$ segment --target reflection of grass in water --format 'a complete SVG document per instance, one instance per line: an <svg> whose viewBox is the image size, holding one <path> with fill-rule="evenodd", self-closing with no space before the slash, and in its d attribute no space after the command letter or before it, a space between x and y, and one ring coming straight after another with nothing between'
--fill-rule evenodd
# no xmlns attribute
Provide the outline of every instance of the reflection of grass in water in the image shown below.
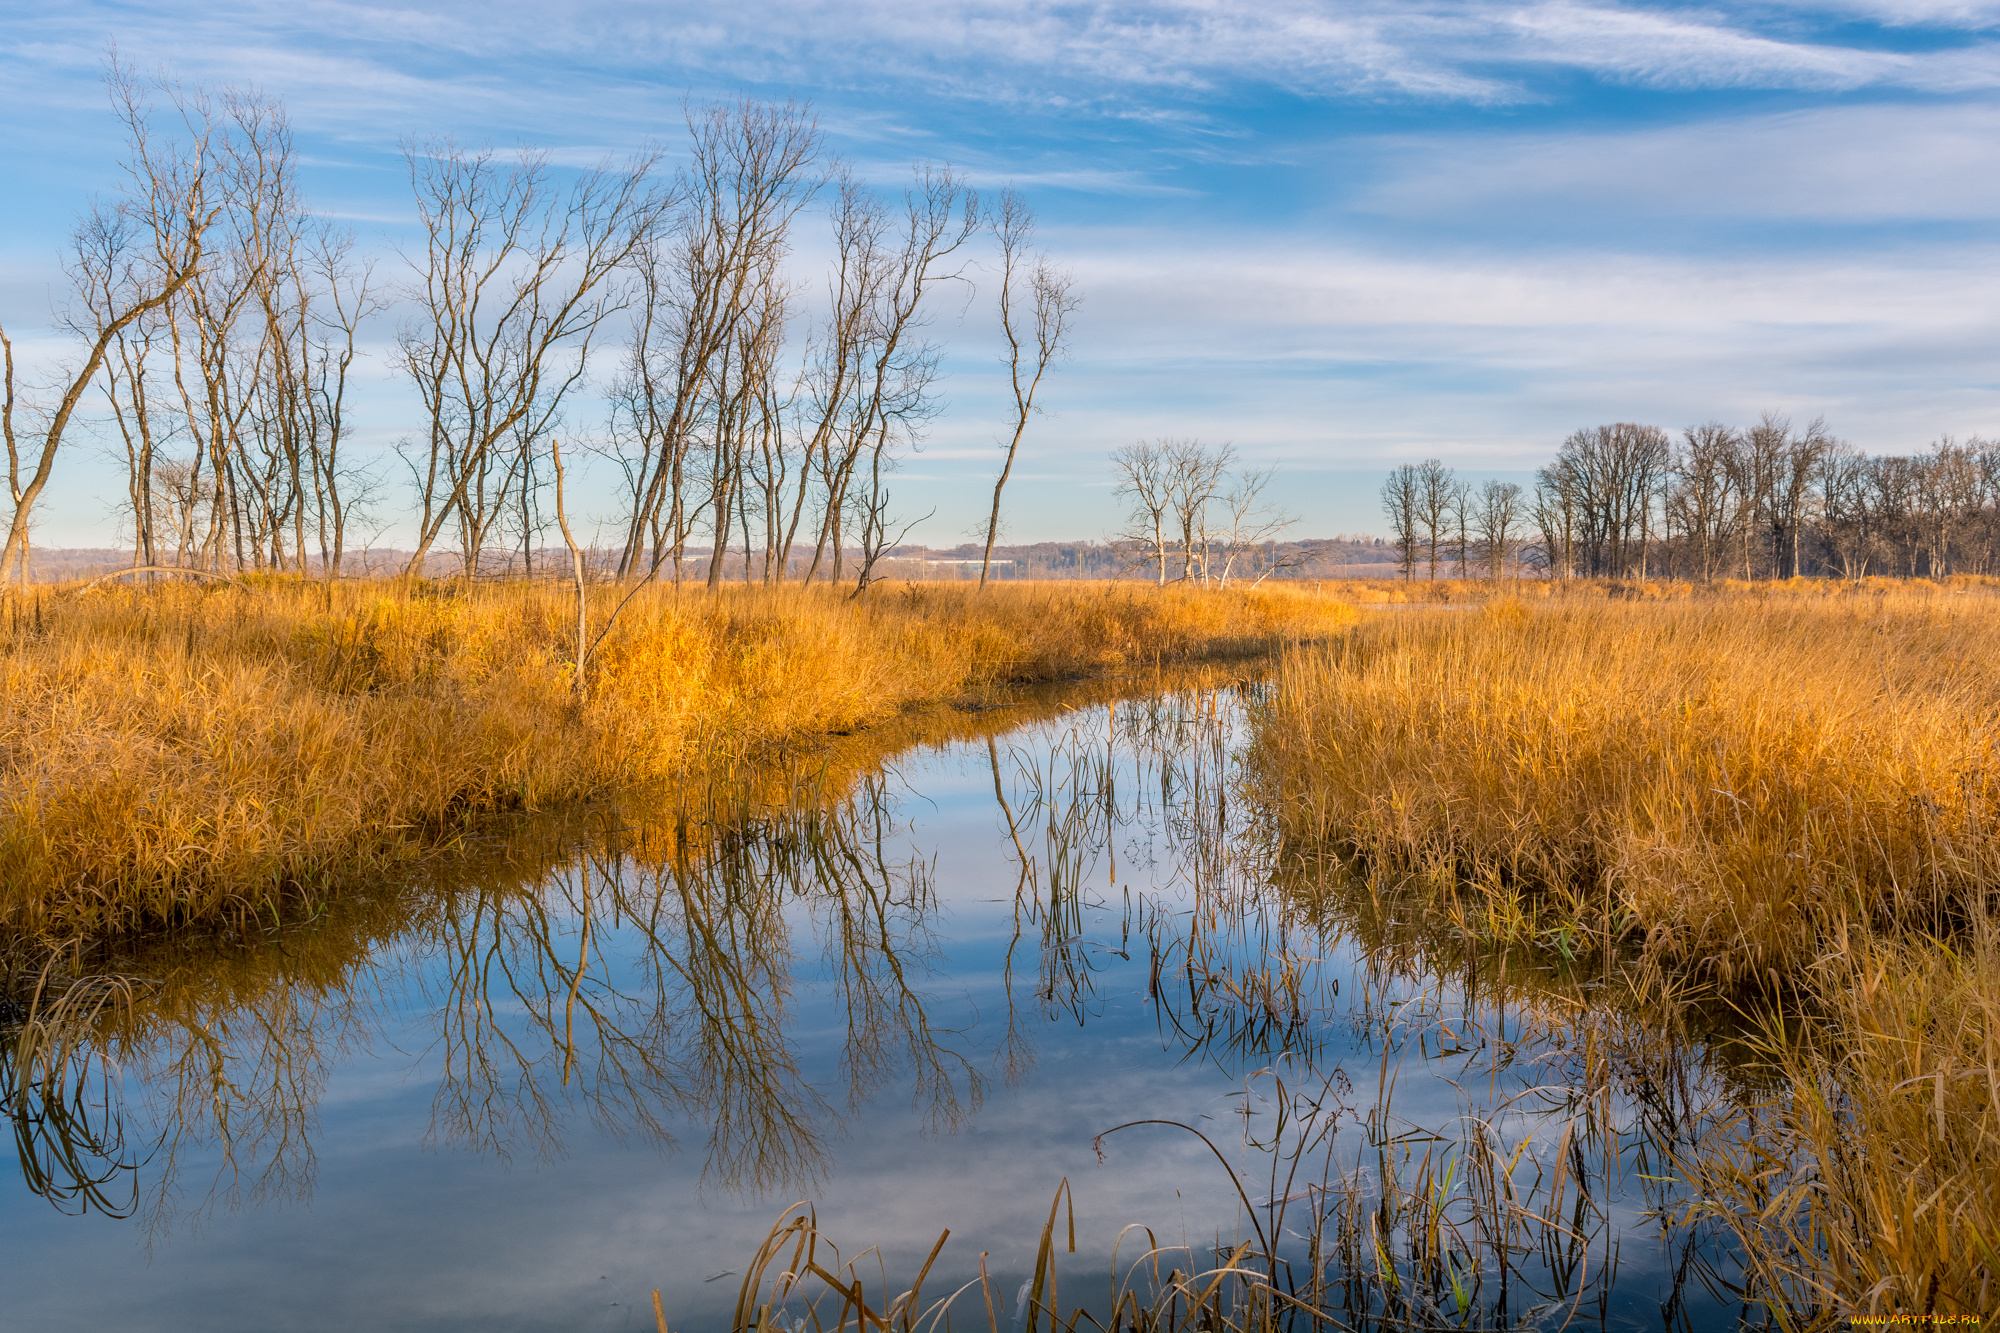
<svg viewBox="0 0 2000 1333"><path fill-rule="evenodd" d="M669 1112L688 1113L705 1128L709 1179L725 1188L809 1184L823 1168L829 1107L801 1075L788 1030L793 949L785 904L806 904L826 942L825 973L848 1008L842 1063L853 1103L906 1071L934 1126L949 1129L978 1101L986 1077L926 1007L928 866L891 852L894 795L881 770L887 755L911 746L943 746L1160 687L1231 679L1199 669L1008 694L982 706L911 712L880 728L758 761L716 756L696 783L490 824L396 878L253 930L192 928L63 951L51 970L46 946L20 944L0 1006L6 1039L16 1134L55 1136L40 1158L23 1157L37 1192L106 1207L103 1188L145 1164L142 1208L150 1220L310 1191L314 1168L311 1139L324 1080L344 1049L374 1040L379 994L401 986L404 967L435 970L433 1048L441 1068L431 1130L441 1141L497 1153L559 1153L565 1114L580 1109L619 1134L670 1145ZM222 1152L219 1176L182 1198L181 1165L211 1147ZM614 975L610 956L622 950L641 962ZM139 1142L108 1131L145 1123ZM134 1088L147 1104L123 1109Z"/></svg>
<svg viewBox="0 0 2000 1333"><path fill-rule="evenodd" d="M806 1206L788 1210L743 1272L733 1329L1114 1329L1259 1333L1312 1329L1510 1328L1601 1316L1618 1272L1619 1249L1608 1191L1653 1163L1608 1145L1607 1089L1550 1113L1559 1130L1552 1145L1526 1132L1509 1146L1494 1123L1535 1090L1524 1088L1455 1140L1393 1122L1386 1092L1367 1117L1367 1139L1354 1170L1341 1170L1335 1159L1336 1130L1353 1113L1342 1078L1333 1074L1297 1090L1276 1077L1262 1078L1270 1105L1248 1142L1265 1153L1269 1174L1254 1187L1222 1148L1193 1126L1145 1119L1110 1131L1169 1130L1193 1135L1206 1145L1240 1207L1238 1232L1199 1246L1165 1244L1148 1228L1130 1226L1111 1244L1110 1273L1093 1279L1060 1261L1077 1250L1074 1220L1057 1229L1070 1198L1063 1183L1018 1291L990 1277L984 1254L975 1280L926 1300L924 1285L951 1233L943 1234L907 1289L891 1282L879 1251L845 1260ZM1674 1312L1702 1256L1691 1239L1683 1244L1666 1314L1669 1329L1684 1326Z"/></svg>
<svg viewBox="0 0 2000 1333"><path fill-rule="evenodd" d="M120 976L69 976L63 957L51 957L29 975L14 974L0 992L0 1107L8 1114L14 1132L16 1155L28 1188L63 1209L127 1217L137 1206L136 1162L126 1143L124 1117L114 1088L115 1072L95 1037L110 1011L134 1006L138 984ZM121 1178L131 1187L129 1198L114 1198L110 1191Z"/></svg>
<svg viewBox="0 0 2000 1333"><path fill-rule="evenodd" d="M997 746L988 755L1021 873L1017 926L1041 927L1043 1002L1066 982L1072 1006L1088 991L1088 966L1047 967L1049 956L1079 954L1078 903L1063 896L1128 830L1147 823L1174 849L1167 864L1121 867L1118 878L1170 884L1178 899L1135 898L1125 936L1148 949L1147 978L1163 1031L1186 1055L1253 1072L1245 1083L1243 1151L1259 1175L1203 1134L1240 1206L1239 1234L1196 1249L1166 1247L1138 1228L1119 1241L1108 1285L1092 1283L1082 1307L1060 1301L1054 1213L1019 1292L987 1278L940 1298L890 1283L879 1253L843 1264L818 1252L827 1242L808 1210L789 1214L745 1271L736 1327L962 1327L1301 1328L1506 1327L1523 1318L1571 1318L1599 1308L1616 1280L1625 1197L1662 1214L1679 1198L1663 1155L1712 1116L1717 1093L1688 1042L1639 1020L1640 995L1612 1003L1596 971L1548 968L1552 950L1506 958L1431 952L1434 940L1358 927L1369 963L1356 1021L1382 1058L1373 1105L1355 1107L1347 1072L1328 1067L1324 1023L1338 989L1317 962L1339 948L1349 918L1324 902L1269 891L1279 865L1263 812L1236 795L1228 711L1201 694L1120 709L1104 735L1074 727L1012 744L1007 782ZM1461 1092L1461 1114L1440 1127L1399 1115L1395 1095L1407 1059L1431 1071L1447 1060ZM1711 1240L1696 1227L1679 1230L1670 1302L1682 1306L1703 1281L1720 1281ZM1196 1133L1197 1127L1146 1120L1124 1134ZM1127 769L1111 762L1112 735L1128 743ZM1143 1254L1119 1259L1127 1240L1144 1236Z"/></svg>

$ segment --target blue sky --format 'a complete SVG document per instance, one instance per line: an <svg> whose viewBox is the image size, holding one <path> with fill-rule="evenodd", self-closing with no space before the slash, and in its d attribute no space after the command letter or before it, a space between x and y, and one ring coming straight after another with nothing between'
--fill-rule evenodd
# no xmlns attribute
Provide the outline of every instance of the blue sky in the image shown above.
<svg viewBox="0 0 2000 1333"><path fill-rule="evenodd" d="M1871 451L1902 451L1996 426L1996 295L2000 295L2000 3L1681 6L1589 3L1213 3L657 4L504 0L401 8L304 0L169 5L71 0L16 13L0 61L5 230L0 230L0 313L30 359L60 352L47 330L64 232L80 206L114 185L118 143L98 82L107 48L195 83L253 82L290 104L317 207L346 218L390 270L408 215L396 142L410 133L540 145L577 164L656 138L675 150L682 98L733 94L810 99L837 150L887 188L918 158L953 161L982 185L1018 184L1041 214L1043 244L1076 273L1084 299L1073 356L1052 382L1009 507L1018 539L1102 536L1117 524L1104 455L1137 436L1197 435L1279 467L1303 533L1379 528L1374 492L1385 467L1435 454L1471 474L1524 478L1572 428L1601 421L1747 421L1766 407L1814 417ZM949 345L948 410L900 482L910 509L939 511L916 537L948 545L975 522L1004 423L991 310L981 297L939 305L935 333ZM39 541L60 546L111 534L114 478L81 447L63 462ZM393 316L377 325L362 414L371 447L384 449L415 420L389 364Z"/></svg>

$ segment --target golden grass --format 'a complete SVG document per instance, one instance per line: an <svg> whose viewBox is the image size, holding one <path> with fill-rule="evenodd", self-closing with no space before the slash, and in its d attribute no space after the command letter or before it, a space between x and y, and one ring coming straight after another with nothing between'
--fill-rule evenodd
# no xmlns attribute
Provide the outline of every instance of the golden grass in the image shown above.
<svg viewBox="0 0 2000 1333"><path fill-rule="evenodd" d="M1770 1028L1761 1050L1783 1089L1679 1160L1704 1209L1723 1218L1784 1322L1813 1323L1848 1315L1988 1314L2000 1292L2000 962L1993 911L2000 874L2000 600L1968 580L1955 587L1789 586L1664 598L1559 597L1536 607L1503 599L1479 610L1377 616L1329 644L1290 655L1259 732L1260 777L1295 852L1340 856L1370 880L1414 888L1425 909L1498 940L1530 938L1579 958L1637 957L1674 985L1695 981L1743 997Z"/></svg>
<svg viewBox="0 0 2000 1333"><path fill-rule="evenodd" d="M1284 588L1211 592L1120 584L1020 584L978 591L944 584L881 590L859 603L832 589L731 589L719 596L651 588L634 599L593 661L589 705L571 701L574 602L554 585L473 586L267 581L248 586L123 588L12 603L0 611L0 930L49 936L92 935L263 910L284 896L364 875L456 834L467 814L667 781L691 764L822 733L868 728L909 708L1000 685L1254 652L1351 623L1355 612L1338 601ZM611 611L616 589L594 593L595 624Z"/></svg>
<svg viewBox="0 0 2000 1333"><path fill-rule="evenodd" d="M1763 983L1810 965L1839 924L1942 927L1964 919L2000 881L2000 656L2000 600L1855 597L1829 600L1556 601L1539 610L1504 601L1476 611L1413 612L1375 618L1324 647L1295 653L1283 667L1259 755L1290 837L1343 845L1376 865L1500 888L1532 887L1552 910L1620 937L1643 932L1652 955L1730 984Z"/></svg>
<svg viewBox="0 0 2000 1333"><path fill-rule="evenodd" d="M1675 1159L1697 1202L1692 1213L1717 1215L1737 1238L1753 1287L1771 1301L1782 1325L1799 1326L1861 1316L1981 1317L2000 1309L2000 932L1989 917L1953 941L1858 937L1815 967L1810 1018L1784 1026L1775 1015L1759 1047L1787 1087L1776 1101L1743 1107L1736 1118Z"/></svg>

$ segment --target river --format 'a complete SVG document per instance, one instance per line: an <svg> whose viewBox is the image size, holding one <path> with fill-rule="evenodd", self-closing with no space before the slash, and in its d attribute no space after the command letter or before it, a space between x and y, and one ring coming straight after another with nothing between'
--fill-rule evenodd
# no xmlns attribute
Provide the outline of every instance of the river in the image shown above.
<svg viewBox="0 0 2000 1333"><path fill-rule="evenodd" d="M0 1014L15 1135L0 1204L7 1326L43 1330L652 1330L654 1290L673 1333L727 1330L757 1247L800 1201L858 1272L900 1291L950 1229L924 1287L924 1304L962 1287L952 1326L985 1328L982 1261L1000 1327L1012 1327L1054 1202L1061 1307L1106 1309L1115 1273L1203 1270L1239 1248L1277 1253L1290 1283L1318 1266L1346 1306L1333 1326L1719 1328L1742 1319L1719 1241L1688 1224L1660 1150L1729 1098L1733 1075L1694 1038L1652 1032L1607 980L1567 976L1560 956L1500 959L1327 887L1287 854L1244 769L1258 683L1189 679L1126 695L1103 683L955 716L887 758L826 751L728 771L698 801L632 798L495 826L400 882L240 938L153 942L63 973L73 1013L37 1011L39 1054L22 1043L27 977Z"/></svg>

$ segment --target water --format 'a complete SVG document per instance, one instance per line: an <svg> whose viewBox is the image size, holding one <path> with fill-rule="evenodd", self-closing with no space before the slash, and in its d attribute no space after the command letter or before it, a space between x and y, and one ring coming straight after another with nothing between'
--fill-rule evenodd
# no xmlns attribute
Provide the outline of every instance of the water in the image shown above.
<svg viewBox="0 0 2000 1333"><path fill-rule="evenodd" d="M1660 1219L1681 1210L1658 1146L1693 1133L1732 1078L1689 1037L1667 1043L1603 982L1565 976L1561 964L1456 951L1449 933L1332 892L1286 853L1239 768L1250 733L1244 686L1185 687L1113 701L1104 686L937 725L940 738L878 762L837 754L731 775L695 806L623 802L518 825L436 870L245 942L180 942L95 967L122 976L48 1061L44 1088L12 1096L17 1134L0 1209L9 1326L42 1329L652 1329L654 1289L676 1333L729 1328L748 1261L797 1200L868 1278L899 1292L950 1228L924 1292L941 1297L986 1269L1006 1328L1062 1182L1070 1186L1056 1228L1064 1308L1108 1301L1119 1229L1143 1223L1171 1269L1207 1268L1239 1245L1344 1278L1348 1325L1719 1328L1740 1318L1714 1237ZM978 1287L959 1298L957 1327L985 1326ZM1147 1245L1135 1232L1120 1244L1121 1273Z"/></svg>

